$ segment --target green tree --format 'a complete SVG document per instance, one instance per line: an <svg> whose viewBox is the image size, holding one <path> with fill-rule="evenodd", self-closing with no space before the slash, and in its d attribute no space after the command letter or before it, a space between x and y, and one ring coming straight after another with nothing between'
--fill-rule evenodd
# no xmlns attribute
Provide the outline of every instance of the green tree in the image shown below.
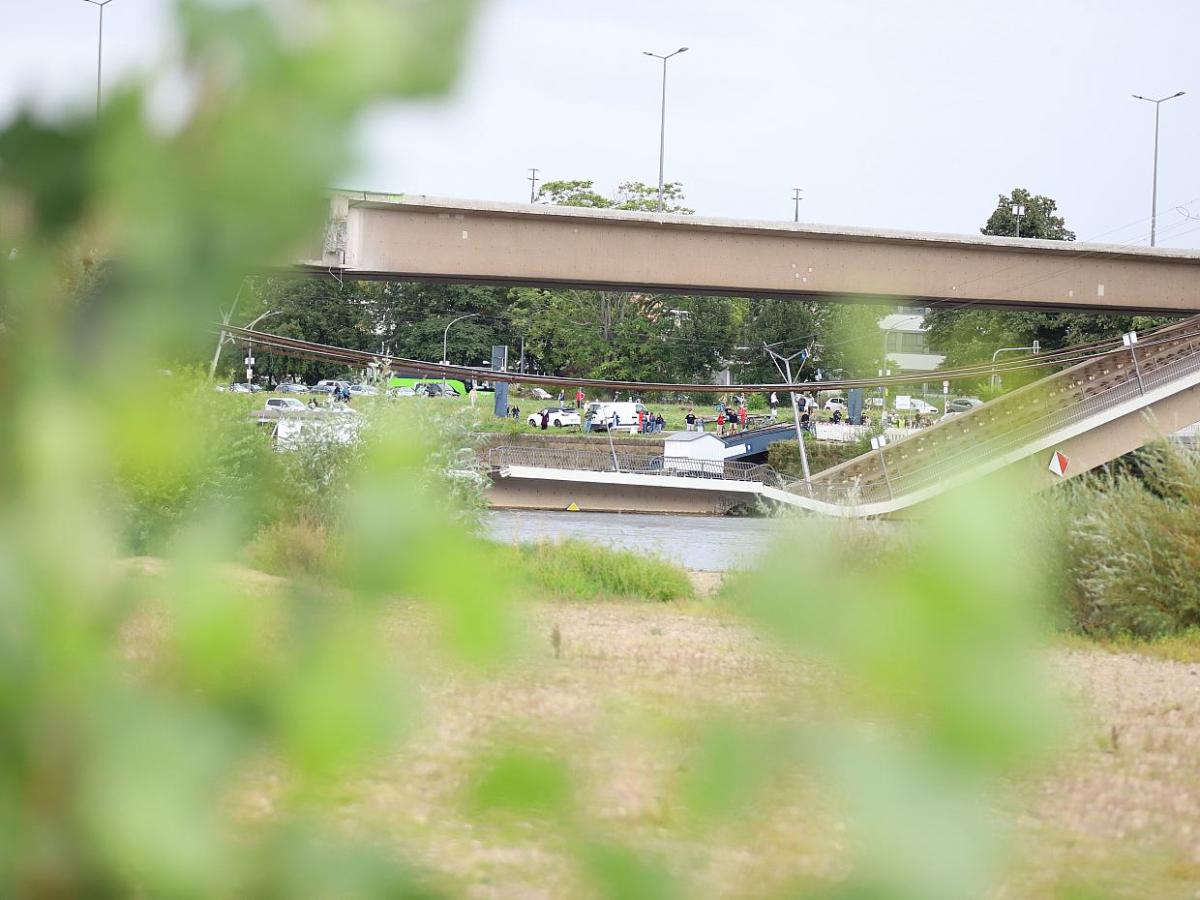
<svg viewBox="0 0 1200 900"><path fill-rule="evenodd" d="M1005 347L1030 347L1036 339L1044 350L1055 350L1066 346L1113 337L1131 329L1153 327L1164 319L1081 312L1062 313L989 310L980 308L952 309L935 308L925 318L930 348L946 356L944 366L952 367L988 362L996 350ZM999 195L997 205L981 230L984 235L1013 236L1016 230L1016 219L1012 210L1013 204L1021 204L1026 208L1020 224L1021 237L1049 240L1075 240L1075 233L1067 228L1065 219L1057 214L1057 204L1049 197L1031 194L1026 188L1016 188L1008 195ZM1012 388L1039 375L1035 369L1027 374L1008 378L1005 385Z"/></svg>
<svg viewBox="0 0 1200 900"><path fill-rule="evenodd" d="M1014 204L1025 208L1020 220L1020 236L1034 239L1075 241L1075 233L1066 228L1065 218L1056 215L1057 205L1053 199L1042 195L1033 195L1025 188L1014 188L1010 195L998 195L997 206L981 230L983 235L1014 236L1017 232L1017 217L1013 211Z"/></svg>
<svg viewBox="0 0 1200 900"><path fill-rule="evenodd" d="M537 200L545 204L588 208L609 208L627 210L658 211L658 187L634 180L621 182L617 187L615 196L609 197L598 192L592 180L576 179L544 182L538 192ZM683 205L685 198L682 182L665 182L664 187L664 212L691 214L694 210Z"/></svg>

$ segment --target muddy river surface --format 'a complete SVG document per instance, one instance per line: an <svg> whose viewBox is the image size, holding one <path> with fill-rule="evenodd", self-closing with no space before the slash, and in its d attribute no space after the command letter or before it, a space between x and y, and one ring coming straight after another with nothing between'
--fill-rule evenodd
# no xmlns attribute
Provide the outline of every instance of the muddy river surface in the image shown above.
<svg viewBox="0 0 1200 900"><path fill-rule="evenodd" d="M488 510L485 515L485 526L490 537L498 541L519 542L576 538L618 548L652 553L686 568L705 571L718 571L749 566L766 550L780 525L778 520L755 518L601 513L519 510Z"/></svg>

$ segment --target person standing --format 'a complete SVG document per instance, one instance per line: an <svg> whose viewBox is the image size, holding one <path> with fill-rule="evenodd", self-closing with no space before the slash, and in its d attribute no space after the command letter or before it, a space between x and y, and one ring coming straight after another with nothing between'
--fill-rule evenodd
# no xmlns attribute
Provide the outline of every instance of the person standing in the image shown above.
<svg viewBox="0 0 1200 900"><path fill-rule="evenodd" d="M773 421L777 419L777 412L779 404L778 396L776 392L772 392L769 397L770 415L771 420Z"/></svg>
<svg viewBox="0 0 1200 900"><path fill-rule="evenodd" d="M549 409L543 409L541 413L540 425L540 429L544 431L548 429L549 419Z"/></svg>
<svg viewBox="0 0 1200 900"><path fill-rule="evenodd" d="M689 408L685 417L686 432L694 432L696 427L696 416L693 410Z"/></svg>
<svg viewBox="0 0 1200 900"><path fill-rule="evenodd" d="M724 436L725 414L724 407L718 409L716 420L717 428L717 436L720 437Z"/></svg>
<svg viewBox="0 0 1200 900"><path fill-rule="evenodd" d="M646 428L645 411L640 409L637 411L637 429L639 433L646 433Z"/></svg>
<svg viewBox="0 0 1200 900"><path fill-rule="evenodd" d="M738 407L737 416L740 430L744 432L747 430L747 424L748 412L744 402Z"/></svg>
<svg viewBox="0 0 1200 900"><path fill-rule="evenodd" d="M585 395L581 387L575 392L575 405L576 409L581 409L585 399Z"/></svg>
<svg viewBox="0 0 1200 900"><path fill-rule="evenodd" d="M473 408L477 405L477 388L473 383L468 395L469 397L470 406Z"/></svg>

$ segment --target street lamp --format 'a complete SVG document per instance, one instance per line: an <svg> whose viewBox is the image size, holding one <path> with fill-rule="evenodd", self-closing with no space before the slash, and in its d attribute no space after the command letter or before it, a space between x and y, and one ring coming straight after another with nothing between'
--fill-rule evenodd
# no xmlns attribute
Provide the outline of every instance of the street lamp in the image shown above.
<svg viewBox="0 0 1200 900"><path fill-rule="evenodd" d="M682 47L670 54L662 55L647 51L643 51L644 55L653 57L662 60L662 88L660 134L660 149L657 211L662 214L664 203L664 169L665 147L665 112L666 94L667 62L670 58L687 51L689 47Z"/></svg>
<svg viewBox="0 0 1200 900"><path fill-rule="evenodd" d="M450 321L445 328L443 339L443 352L441 361L442 365L448 365L447 347L449 331L452 325L465 319L478 316L480 314L473 313L460 316ZM446 384L446 377L443 372L443 384Z"/></svg>
<svg viewBox="0 0 1200 900"><path fill-rule="evenodd" d="M1015 218L1015 237L1020 237L1020 228L1021 218L1025 216L1027 208L1024 204L1015 203L1010 207Z"/></svg>
<svg viewBox="0 0 1200 900"><path fill-rule="evenodd" d="M84 0L99 8L98 47L97 58L96 101L96 108L97 116L99 115L101 103L101 75L102 53L103 23L104 7L113 0Z"/></svg>
<svg viewBox="0 0 1200 900"><path fill-rule="evenodd" d="M247 383L252 383L253 379L253 363L252 338L247 338L247 367L246 371ZM246 331L253 331L255 325L267 317L280 313L282 311L276 310L268 310L257 317L246 326Z"/></svg>
<svg viewBox="0 0 1200 900"><path fill-rule="evenodd" d="M1155 246L1156 240L1156 218L1158 151L1159 143L1159 108L1162 103L1184 95L1185 91L1180 91L1174 94L1159 99L1155 99L1136 94L1131 96L1137 99L1153 103L1155 107L1155 127L1152 190L1152 208L1151 223L1150 246Z"/></svg>

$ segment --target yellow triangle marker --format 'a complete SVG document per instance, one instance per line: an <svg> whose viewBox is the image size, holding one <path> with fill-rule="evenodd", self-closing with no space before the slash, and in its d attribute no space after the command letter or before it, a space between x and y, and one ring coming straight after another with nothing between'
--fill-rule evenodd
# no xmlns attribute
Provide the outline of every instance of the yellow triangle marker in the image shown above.
<svg viewBox="0 0 1200 900"><path fill-rule="evenodd" d="M565 511L569 511L578 512L581 510L575 502L571 502Z"/></svg>

